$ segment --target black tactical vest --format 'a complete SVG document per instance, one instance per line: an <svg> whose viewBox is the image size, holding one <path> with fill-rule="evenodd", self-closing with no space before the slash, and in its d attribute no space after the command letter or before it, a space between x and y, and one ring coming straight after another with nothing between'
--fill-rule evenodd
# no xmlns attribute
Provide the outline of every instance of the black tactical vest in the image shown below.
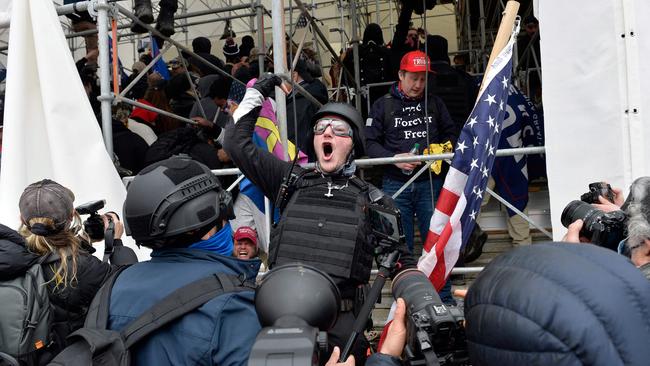
<svg viewBox="0 0 650 366"><path fill-rule="evenodd" d="M369 202L368 189L369 185L356 177L350 178L345 186L345 181L331 184L346 187L338 189L328 189L329 178L324 178L318 173L310 172L297 179L295 190L289 198L278 224L272 232L270 247L270 266L299 262L319 268L332 277L342 291L368 282L372 266L374 243L366 209Z"/></svg>

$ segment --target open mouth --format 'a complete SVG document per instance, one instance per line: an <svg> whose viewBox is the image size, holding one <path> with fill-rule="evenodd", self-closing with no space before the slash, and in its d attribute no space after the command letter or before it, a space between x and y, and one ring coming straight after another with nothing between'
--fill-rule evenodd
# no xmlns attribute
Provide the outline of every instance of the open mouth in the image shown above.
<svg viewBox="0 0 650 366"><path fill-rule="evenodd" d="M239 252L238 250L237 256L240 258L248 258L249 252L246 250L240 250Z"/></svg>
<svg viewBox="0 0 650 366"><path fill-rule="evenodd" d="M323 157L326 159L330 159L332 155L333 151L333 147L331 143L329 142L324 142L322 146L323 148Z"/></svg>

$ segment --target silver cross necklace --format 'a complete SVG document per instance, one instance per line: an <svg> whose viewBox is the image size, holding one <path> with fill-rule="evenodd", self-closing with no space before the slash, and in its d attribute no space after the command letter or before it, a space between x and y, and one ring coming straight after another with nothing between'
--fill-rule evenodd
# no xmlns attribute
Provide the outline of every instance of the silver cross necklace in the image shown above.
<svg viewBox="0 0 650 366"><path fill-rule="evenodd" d="M335 185L330 181L327 182L328 185L327 190L328 188L328 192L324 194L324 196L330 198L334 196L332 193L332 190L340 190L345 188L348 187L348 182L350 181L346 181L345 185Z"/></svg>

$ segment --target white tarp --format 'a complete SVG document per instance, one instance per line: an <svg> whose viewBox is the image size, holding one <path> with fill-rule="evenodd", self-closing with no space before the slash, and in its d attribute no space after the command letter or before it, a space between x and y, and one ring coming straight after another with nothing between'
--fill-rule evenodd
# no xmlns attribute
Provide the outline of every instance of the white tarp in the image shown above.
<svg viewBox="0 0 650 366"><path fill-rule="evenodd" d="M554 238L558 241L566 232L560 222L560 216L565 205L587 190L588 183L604 180L627 191L634 178L650 174L650 145L650 114L643 109L650 106L649 66L646 61L642 66L638 60L647 60L650 55L650 24L643 19L635 20L635 14L650 15L650 2L643 0L614 1L610 0L582 0L578 1L547 0L539 2L539 9L545 122L546 154Z"/></svg>
<svg viewBox="0 0 650 366"><path fill-rule="evenodd" d="M8 58L8 68L2 161L0 179L0 222L16 229L19 225L18 200L26 185L45 178L50 178L70 188L76 195L75 205L98 199L105 199L107 204L105 209L121 213L126 191L105 149L100 129L87 98L71 55L52 1L34 0L13 1ZM141 260L148 257L148 251L135 248ZM125 244L134 247L132 240L126 237ZM100 244L97 248L100 256L103 248Z"/></svg>

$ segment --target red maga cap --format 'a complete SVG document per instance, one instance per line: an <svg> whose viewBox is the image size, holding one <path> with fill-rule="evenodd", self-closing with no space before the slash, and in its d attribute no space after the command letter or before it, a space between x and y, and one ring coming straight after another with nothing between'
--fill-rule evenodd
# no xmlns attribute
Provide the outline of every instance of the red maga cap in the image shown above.
<svg viewBox="0 0 650 366"><path fill-rule="evenodd" d="M248 239L252 241L255 246L257 246L257 235L256 230L252 228L247 226L244 226L237 229L234 235L234 240L237 241L243 239Z"/></svg>
<svg viewBox="0 0 650 366"><path fill-rule="evenodd" d="M432 71L429 58L424 52L420 51L412 51L405 54L401 60L400 65L400 70L411 72L421 72Z"/></svg>

